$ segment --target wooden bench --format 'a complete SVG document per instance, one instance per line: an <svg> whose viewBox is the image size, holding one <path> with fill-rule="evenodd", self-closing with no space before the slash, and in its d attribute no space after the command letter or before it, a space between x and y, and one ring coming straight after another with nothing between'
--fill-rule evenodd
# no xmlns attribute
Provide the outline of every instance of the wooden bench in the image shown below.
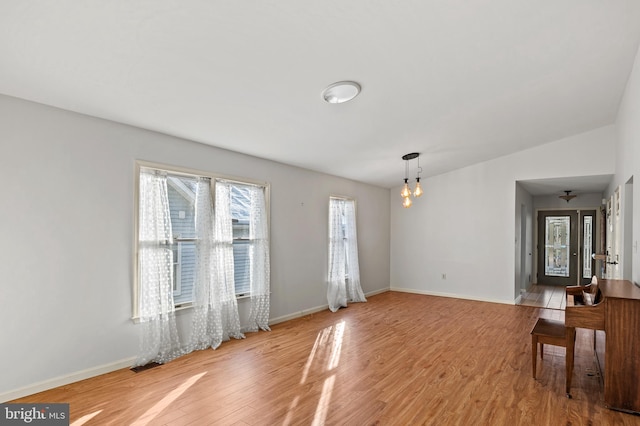
<svg viewBox="0 0 640 426"><path fill-rule="evenodd" d="M532 341L532 368L533 378L536 379L537 361L537 353L538 343L540 346L540 356L543 360L544 344L550 344L555 346L559 346L567 348L567 342L575 340L575 330L567 329L563 321L539 318L531 331ZM573 369L573 350L566 352L566 396L570 397L571 376ZM568 345L572 348L574 345Z"/></svg>

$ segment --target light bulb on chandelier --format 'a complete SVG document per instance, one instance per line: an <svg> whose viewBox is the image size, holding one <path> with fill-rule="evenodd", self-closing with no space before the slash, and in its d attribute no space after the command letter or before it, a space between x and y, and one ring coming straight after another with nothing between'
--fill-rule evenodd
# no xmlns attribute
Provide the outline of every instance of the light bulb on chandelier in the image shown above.
<svg viewBox="0 0 640 426"><path fill-rule="evenodd" d="M424 191L422 189L419 178L418 176L416 180L416 186L413 195L417 198L423 195Z"/></svg>
<svg viewBox="0 0 640 426"><path fill-rule="evenodd" d="M404 180L404 185L401 191L401 197L406 198L410 197L411 195L411 191L408 184L408 180L406 177Z"/></svg>

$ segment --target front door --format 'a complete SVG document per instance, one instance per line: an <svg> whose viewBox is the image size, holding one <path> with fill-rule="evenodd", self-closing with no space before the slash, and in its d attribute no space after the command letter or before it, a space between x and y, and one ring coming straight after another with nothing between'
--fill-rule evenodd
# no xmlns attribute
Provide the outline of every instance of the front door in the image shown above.
<svg viewBox="0 0 640 426"><path fill-rule="evenodd" d="M561 210L559 211L539 211L538 216L538 275L537 280L538 284L569 285L588 284L595 273L595 262L591 256L595 251L595 240L596 214L595 210L583 210L579 211Z"/></svg>
<svg viewBox="0 0 640 426"><path fill-rule="evenodd" d="M540 211L538 215L538 277L537 281L539 284L574 285L578 283L577 277L578 261L578 211Z"/></svg>

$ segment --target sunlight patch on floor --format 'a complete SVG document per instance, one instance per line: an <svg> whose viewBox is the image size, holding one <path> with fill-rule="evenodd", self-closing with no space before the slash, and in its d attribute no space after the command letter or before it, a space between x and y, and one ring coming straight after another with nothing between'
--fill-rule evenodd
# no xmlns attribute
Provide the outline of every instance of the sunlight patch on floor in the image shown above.
<svg viewBox="0 0 640 426"><path fill-rule="evenodd" d="M296 396L290 405L288 411L287 410L287 415L284 421L283 422L283 426L287 426L293 423L292 422L293 413L300 399L300 396Z"/></svg>
<svg viewBox="0 0 640 426"><path fill-rule="evenodd" d="M340 360L346 326L345 321L340 321L334 325L322 329L318 334L305 364L300 383L301 385L306 383L312 366L317 356L318 358L318 364L322 363L325 354L327 363L325 371L331 371L338 367ZM336 378L335 373L325 379L322 391L316 409L312 425L323 425L326 419ZM296 396L290 405L284 425L289 425L292 420L294 410L298 403L300 397Z"/></svg>
<svg viewBox="0 0 640 426"><path fill-rule="evenodd" d="M325 379L321 396L317 406L313 421L311 426L320 426L325 424L327 413L330 405L332 392L333 390L335 379L335 374Z"/></svg>
<svg viewBox="0 0 640 426"><path fill-rule="evenodd" d="M300 384L304 384L305 383L311 366L315 357L315 355L320 345L321 337L322 339L322 333L326 330L324 330L316 336L316 340L305 365L301 379Z"/></svg>
<svg viewBox="0 0 640 426"><path fill-rule="evenodd" d="M206 372L193 376L187 380L177 388L172 391L148 410L134 422L130 426L142 426L146 425L150 422L174 401L188 389L192 386L202 377L206 374Z"/></svg>
<svg viewBox="0 0 640 426"><path fill-rule="evenodd" d="M328 371L332 370L337 367L339 363L343 340L344 335L345 323L346 322L342 321L335 325L335 329L333 335L332 349L331 354L328 365Z"/></svg>
<svg viewBox="0 0 640 426"><path fill-rule="evenodd" d="M314 360L319 350L324 348L330 344L331 346L331 352L328 360L327 369L329 371L337 367L339 362L346 323L342 321L335 325L327 327L320 331L317 336L313 347L304 366L300 384L304 384L305 383Z"/></svg>
<svg viewBox="0 0 640 426"><path fill-rule="evenodd" d="M70 426L81 426L92 419L103 411L104 410L98 410L98 411L88 414L82 417L70 424Z"/></svg>

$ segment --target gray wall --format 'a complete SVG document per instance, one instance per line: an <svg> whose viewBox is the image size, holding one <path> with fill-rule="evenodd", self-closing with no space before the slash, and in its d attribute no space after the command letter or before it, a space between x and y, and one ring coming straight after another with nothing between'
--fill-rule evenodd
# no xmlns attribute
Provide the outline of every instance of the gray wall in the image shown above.
<svg viewBox="0 0 640 426"><path fill-rule="evenodd" d="M0 95L0 173L3 183L3 208L0 214L2 281L0 320L1 361L0 400L6 399L129 365L139 347L139 327L131 321L132 307L134 164L137 159L263 181L271 182L271 218L272 290L271 319L282 320L326 305L325 279L327 270L328 206L330 195L345 195L357 199L359 249L362 285L366 294L389 288L389 190L235 153L161 134L52 108ZM178 318L183 323L190 319L187 313Z"/></svg>

